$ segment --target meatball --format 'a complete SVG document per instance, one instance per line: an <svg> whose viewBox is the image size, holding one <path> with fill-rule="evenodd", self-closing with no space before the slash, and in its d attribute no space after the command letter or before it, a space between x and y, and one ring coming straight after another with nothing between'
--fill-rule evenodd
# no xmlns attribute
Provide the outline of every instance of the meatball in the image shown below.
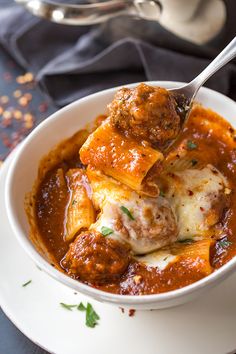
<svg viewBox="0 0 236 354"><path fill-rule="evenodd" d="M70 244L69 250L62 261L62 265L69 275L80 280L95 284L102 284L118 280L125 271L128 266L130 260L129 249L125 244L106 237L95 231L86 231L79 235L74 242Z"/></svg>
<svg viewBox="0 0 236 354"><path fill-rule="evenodd" d="M123 88L118 91L109 107L109 113L112 124L125 134L141 141L146 141L156 148L162 149L166 147L170 141L176 138L180 130L181 120L180 116L177 112L177 104L173 95L164 88L156 87L152 87L145 84L139 84L135 89Z"/></svg>
<svg viewBox="0 0 236 354"><path fill-rule="evenodd" d="M104 225L108 226L113 232L108 236L111 238L126 242L130 245L133 254L144 254L168 245L176 241L178 234L178 229L176 219L168 201L164 197L152 198L144 198L139 196L134 192L129 201L117 202L111 200L107 201L103 207L99 218L95 224L90 227L97 230L101 230Z"/></svg>

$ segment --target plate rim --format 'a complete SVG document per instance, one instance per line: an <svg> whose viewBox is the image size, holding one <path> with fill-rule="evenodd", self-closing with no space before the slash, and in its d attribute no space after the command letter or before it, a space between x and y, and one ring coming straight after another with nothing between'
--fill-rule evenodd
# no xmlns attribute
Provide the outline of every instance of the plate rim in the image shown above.
<svg viewBox="0 0 236 354"><path fill-rule="evenodd" d="M15 318L14 318L13 314L8 308L5 301L4 301L0 290L0 307L4 314L21 333L33 343L42 349L49 353L54 354L50 351L40 343L38 342L24 330L19 321ZM0 179L4 178L4 173L8 174L7 173L9 169L10 165L15 157L18 150L19 150L20 146L22 143L19 144L19 145L14 148L14 149L8 156L1 167L0 172ZM17 241L16 238L15 241Z"/></svg>

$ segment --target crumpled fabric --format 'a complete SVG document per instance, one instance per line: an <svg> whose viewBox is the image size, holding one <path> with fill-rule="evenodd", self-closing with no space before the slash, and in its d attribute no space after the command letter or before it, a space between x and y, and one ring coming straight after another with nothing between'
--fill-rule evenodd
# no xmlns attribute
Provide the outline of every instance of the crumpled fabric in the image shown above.
<svg viewBox="0 0 236 354"><path fill-rule="evenodd" d="M79 98L104 89L134 82L160 80L189 82L206 67L222 46L226 45L230 38L225 37L225 30L217 37L218 47L213 42L200 46L181 39L166 30L156 22L141 20L125 16L115 18L103 24L94 26L69 26L56 24L33 16L22 7L13 3L0 0L0 43L25 70L33 72L41 88L57 106L63 106ZM236 64L230 63L222 69L209 80L206 85L211 88L236 99Z"/></svg>

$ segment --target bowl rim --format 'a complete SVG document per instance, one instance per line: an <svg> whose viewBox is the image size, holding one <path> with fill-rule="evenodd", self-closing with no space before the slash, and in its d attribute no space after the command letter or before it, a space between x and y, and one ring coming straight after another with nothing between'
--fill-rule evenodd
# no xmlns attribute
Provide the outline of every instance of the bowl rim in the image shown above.
<svg viewBox="0 0 236 354"><path fill-rule="evenodd" d="M9 168L6 179L5 196L6 209L9 222L15 236L18 241L24 250L33 261L44 271L53 278L76 291L91 297L97 300L128 306L137 305L147 305L153 303L161 303L176 299L200 290L207 286L212 286L217 284L217 280L222 280L231 274L236 267L236 257L234 257L221 267L209 275L191 284L178 289L158 294L142 295L123 295L106 292L95 288L73 279L52 266L49 262L44 259L36 249L21 227L20 222L14 212L14 202L12 194L12 186L14 182L14 176L17 169L21 155L24 154L25 147L30 144L33 139L46 127L73 108L79 105L86 102L107 94L112 93L122 87L133 87L139 84L140 82L114 87L97 92L77 100L62 108L55 112L38 125L24 140L18 147L13 160ZM168 87L180 87L186 83L175 81L165 81L144 81L150 85ZM218 92L202 86L200 91L218 96L218 98L236 106L236 102L224 95Z"/></svg>

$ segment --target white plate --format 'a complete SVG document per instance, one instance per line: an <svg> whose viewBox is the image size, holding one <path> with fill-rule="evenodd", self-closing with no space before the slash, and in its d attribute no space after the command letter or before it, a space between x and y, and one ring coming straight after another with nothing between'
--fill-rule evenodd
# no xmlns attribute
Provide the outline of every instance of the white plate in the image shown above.
<svg viewBox="0 0 236 354"><path fill-rule="evenodd" d="M0 173L0 208L1 222L0 245L0 304L3 310L15 325L28 337L33 341L50 352L60 354L119 354L123 353L136 354L223 354L236 352L236 307L235 303L236 285L236 273L232 276L194 302L170 309L151 311L137 311L134 317L129 317L127 311L123 314L119 308L97 302L79 294L75 295L73 291L50 277L38 269L20 246L13 235L8 222L4 201L4 191L6 174L13 156L10 156L4 164ZM59 303L77 304L81 301L90 301L101 318L99 325L95 329L86 328L84 318L84 314L76 310L68 311L62 308ZM21 285L31 279L32 283L25 287Z"/></svg>

